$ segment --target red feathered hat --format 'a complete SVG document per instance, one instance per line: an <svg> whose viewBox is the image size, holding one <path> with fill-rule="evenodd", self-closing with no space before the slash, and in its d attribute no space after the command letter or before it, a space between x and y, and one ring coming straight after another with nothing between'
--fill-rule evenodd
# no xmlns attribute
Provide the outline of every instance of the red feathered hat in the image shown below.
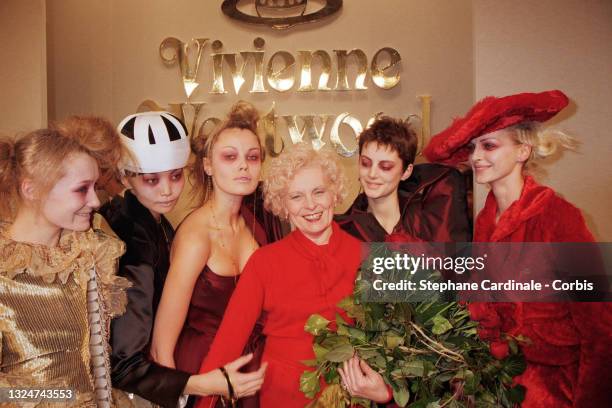
<svg viewBox="0 0 612 408"><path fill-rule="evenodd" d="M543 122L551 118L568 105L569 101L566 95L558 90L537 93L523 93L499 98L495 97L486 97L475 105L464 118L455 119L451 126L431 138L423 153L430 162L438 162L450 164L456 164L467 160L469 156L467 145L470 140L485 134L524 122L531 121Z"/></svg>

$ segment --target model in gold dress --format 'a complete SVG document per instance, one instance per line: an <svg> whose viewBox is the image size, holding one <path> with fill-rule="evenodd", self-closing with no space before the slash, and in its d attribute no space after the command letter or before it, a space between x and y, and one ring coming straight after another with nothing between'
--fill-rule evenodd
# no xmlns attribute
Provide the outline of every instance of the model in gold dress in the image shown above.
<svg viewBox="0 0 612 408"><path fill-rule="evenodd" d="M42 398L38 402L3 399L0 406L62 407L112 407L117 405L111 395L107 342L108 328L111 317L121 313L126 304L124 290L129 284L127 280L115 276L116 263L124 249L121 241L91 229L91 216L100 203L94 189L101 172L104 177L105 169L115 168L121 154L118 136L108 122L93 118L73 118L57 128L37 130L15 140L7 139L0 141L0 217L4 221L0 226L0 386L13 390L37 388L70 390L74 395L70 401L55 402Z"/></svg>

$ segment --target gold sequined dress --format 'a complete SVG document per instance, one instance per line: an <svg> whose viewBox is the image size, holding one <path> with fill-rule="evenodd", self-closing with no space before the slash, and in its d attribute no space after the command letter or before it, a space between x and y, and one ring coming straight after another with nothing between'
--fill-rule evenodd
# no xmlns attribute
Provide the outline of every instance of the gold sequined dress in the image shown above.
<svg viewBox="0 0 612 408"><path fill-rule="evenodd" d="M12 241L5 232L6 226L0 224L0 387L19 388L48 388L72 389L77 397L68 403L39 402L20 405L0 402L0 406L56 407L89 407L118 406L110 398L106 404L100 403L101 386L110 389L108 354L108 327L111 317L123 313L126 301L125 290L129 285L128 281L115 275L118 258L124 253L124 243L99 231L65 232L56 247Z"/></svg>

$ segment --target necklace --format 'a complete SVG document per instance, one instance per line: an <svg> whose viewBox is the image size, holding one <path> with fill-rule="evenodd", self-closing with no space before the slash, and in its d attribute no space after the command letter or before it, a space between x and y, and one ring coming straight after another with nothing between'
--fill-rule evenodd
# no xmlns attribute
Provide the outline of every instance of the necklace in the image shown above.
<svg viewBox="0 0 612 408"><path fill-rule="evenodd" d="M158 220L158 225L162 232L166 246L168 250L168 253L170 253L171 247L170 241L168 238L166 231L162 222L161 217L159 221Z"/></svg>
<svg viewBox="0 0 612 408"><path fill-rule="evenodd" d="M226 252L234 269L233 270L237 272L233 274L235 285L237 282L237 276L241 273L238 265L235 261L225 244L223 234L216 217L213 204L209 207L211 208L211 212L215 226L216 230L218 231L219 237L219 244L225 253Z"/></svg>

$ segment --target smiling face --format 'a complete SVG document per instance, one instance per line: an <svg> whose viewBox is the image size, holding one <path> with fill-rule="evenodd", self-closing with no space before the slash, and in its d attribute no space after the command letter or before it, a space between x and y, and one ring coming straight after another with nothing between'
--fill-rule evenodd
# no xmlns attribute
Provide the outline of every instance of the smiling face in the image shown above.
<svg viewBox="0 0 612 408"><path fill-rule="evenodd" d="M335 194L326 178L322 169L318 164L298 170L290 181L284 203L290 222L308 238L319 245L326 244L329 240L332 230L333 211L335 204Z"/></svg>
<svg viewBox="0 0 612 408"><path fill-rule="evenodd" d="M254 192L257 186L261 170L262 155L258 137L251 131L246 129L230 128L222 131L212 149L211 158L204 158L204 166L206 173L212 177L214 189L232 195L246 196Z"/></svg>
<svg viewBox="0 0 612 408"><path fill-rule="evenodd" d="M475 181L480 184L489 183L494 183L505 180L509 177L520 177L525 163L529 156L531 150L529 146L516 142L512 131L507 129L504 129L486 134L472 140L469 145L470 151L470 161L474 174Z"/></svg>
<svg viewBox="0 0 612 408"><path fill-rule="evenodd" d="M396 150L388 146L380 145L376 142L370 142L362 147L359 162L359 171L360 181L366 195L370 199L378 199L386 197L396 193L400 181L408 178L412 171L412 165L409 165L404 171L402 161Z"/></svg>
<svg viewBox="0 0 612 408"><path fill-rule="evenodd" d="M75 153L64 161L64 174L52 187L42 201L41 211L42 219L55 228L79 231L84 231L90 228L92 212L101 205L95 191L95 185L99 175L97 162L91 157L84 153Z"/></svg>
<svg viewBox="0 0 612 408"><path fill-rule="evenodd" d="M176 169L162 172L141 174L133 176L123 177L122 181L125 186L130 189L139 202L151 212L155 219L159 219L160 214L165 214L172 210L175 206L183 189L185 181L183 169Z"/></svg>

